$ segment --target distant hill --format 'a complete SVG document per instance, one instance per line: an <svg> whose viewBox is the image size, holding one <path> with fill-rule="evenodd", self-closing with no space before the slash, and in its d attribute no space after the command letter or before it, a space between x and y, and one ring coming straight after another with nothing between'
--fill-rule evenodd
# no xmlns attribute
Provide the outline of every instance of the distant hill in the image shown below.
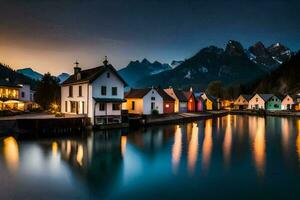
<svg viewBox="0 0 300 200"><path fill-rule="evenodd" d="M10 83L19 84L26 84L30 85L33 90L35 90L38 83L38 81L36 80L34 80L22 74L18 73L14 70L8 66L0 63L0 80L3 81L7 81L7 79Z"/></svg>
<svg viewBox="0 0 300 200"><path fill-rule="evenodd" d="M292 56L290 60L286 62L281 65L270 74L261 79L255 86L254 92L265 92L279 94L284 94L291 93L291 94L300 92L300 53L299 51L296 55Z"/></svg>
<svg viewBox="0 0 300 200"><path fill-rule="evenodd" d="M214 46L210 46L202 49L200 51L190 58L185 60L172 70L165 71L158 74L151 75L136 82L136 85L141 87L158 86L166 87L171 86L179 88L188 88L192 86L197 89L205 89L210 82L216 80L220 80L226 85L243 84L254 80L264 76L269 73L280 65L280 63L289 60L292 53L289 49L278 43L267 48L266 49L262 43L258 43L248 49L246 49L237 41L230 40L226 45L225 49ZM263 58L268 56L267 63Z"/></svg>
<svg viewBox="0 0 300 200"><path fill-rule="evenodd" d="M120 70L119 71L120 74L130 86L136 86L136 82L144 77L148 77L152 75L160 73L167 70L171 70L172 69L170 65L166 64L163 64L157 61L156 61L152 63L147 60L148 59L143 59L141 62L137 60L138 61L132 61L124 68Z"/></svg>
<svg viewBox="0 0 300 200"><path fill-rule="evenodd" d="M43 76L43 75L35 71L30 68L25 68L23 69L18 69L17 72L26 76L32 79L37 80L41 80Z"/></svg>
<svg viewBox="0 0 300 200"><path fill-rule="evenodd" d="M70 75L67 73L62 73L56 77L59 79L59 83L65 82L64 81L68 78L69 78Z"/></svg>

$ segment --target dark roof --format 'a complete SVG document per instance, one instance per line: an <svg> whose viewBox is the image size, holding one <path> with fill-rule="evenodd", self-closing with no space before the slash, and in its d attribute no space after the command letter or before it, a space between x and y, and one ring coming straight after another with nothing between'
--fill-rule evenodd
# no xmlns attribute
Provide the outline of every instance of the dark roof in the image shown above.
<svg viewBox="0 0 300 200"><path fill-rule="evenodd" d="M218 102L217 101L217 98L206 93L205 93L207 97L207 99L208 99L214 103Z"/></svg>
<svg viewBox="0 0 300 200"><path fill-rule="evenodd" d="M117 102L121 103L122 102L126 102L126 100L124 99L108 98L94 98L96 97L92 98L97 102Z"/></svg>
<svg viewBox="0 0 300 200"><path fill-rule="evenodd" d="M254 95L241 94L240 96L244 97L248 102L253 96Z"/></svg>
<svg viewBox="0 0 300 200"><path fill-rule="evenodd" d="M1 86L4 87L10 87L15 88L19 88L22 87L18 85L5 80L0 80L0 88Z"/></svg>
<svg viewBox="0 0 300 200"><path fill-rule="evenodd" d="M187 102L188 100L186 96L184 95L183 91L179 90L175 90L174 88L174 92L179 101L183 102Z"/></svg>
<svg viewBox="0 0 300 200"><path fill-rule="evenodd" d="M189 91L183 91L183 93L188 100L191 96L194 96L193 92Z"/></svg>
<svg viewBox="0 0 300 200"><path fill-rule="evenodd" d="M77 83L88 82L90 83L97 79L98 77L106 71L106 69L110 69L125 85L126 87L127 85L127 84L122 77L121 77L113 66L109 64L110 65L105 66L101 66L85 70L81 70L80 72L81 76L80 80L77 80L75 74L71 75L68 79L63 82L62 85L73 84Z"/></svg>
<svg viewBox="0 0 300 200"><path fill-rule="evenodd" d="M257 94L266 102L274 96L273 94Z"/></svg>
<svg viewBox="0 0 300 200"><path fill-rule="evenodd" d="M131 89L129 92L125 93L125 98L142 98L152 89L150 88L146 88L142 89Z"/></svg>
<svg viewBox="0 0 300 200"><path fill-rule="evenodd" d="M156 88L156 90L163 99L165 101L175 101L172 97L167 94L164 90L160 88Z"/></svg>

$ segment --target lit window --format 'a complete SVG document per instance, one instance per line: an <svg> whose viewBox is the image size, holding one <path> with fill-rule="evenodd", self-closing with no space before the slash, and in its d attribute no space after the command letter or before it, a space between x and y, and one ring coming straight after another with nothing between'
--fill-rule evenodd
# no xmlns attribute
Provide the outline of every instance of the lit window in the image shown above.
<svg viewBox="0 0 300 200"><path fill-rule="evenodd" d="M169 108L169 104L166 104L166 108Z"/></svg>

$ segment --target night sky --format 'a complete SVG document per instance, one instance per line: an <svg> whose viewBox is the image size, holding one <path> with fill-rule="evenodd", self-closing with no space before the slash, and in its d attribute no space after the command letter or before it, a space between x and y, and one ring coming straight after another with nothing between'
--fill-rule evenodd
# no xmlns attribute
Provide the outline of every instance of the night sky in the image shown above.
<svg viewBox="0 0 300 200"><path fill-rule="evenodd" d="M173 60L181 60L189 57L205 46L212 45L224 47L228 40L233 39L241 42L246 47L260 40L267 45L277 42L281 42L293 50L300 50L300 1L279 0L217 1L211 0L207 1L151 0L105 0L101 1L91 0L71 0L67 1L43 0L0 0L0 62L8 64L14 68L32 67L33 69L44 73L48 71L56 75L62 72L72 72L73 64L77 58L83 68L98 66L106 54L111 62L117 69L126 66L130 60L141 59L145 57L152 61L156 60L169 63Z"/></svg>

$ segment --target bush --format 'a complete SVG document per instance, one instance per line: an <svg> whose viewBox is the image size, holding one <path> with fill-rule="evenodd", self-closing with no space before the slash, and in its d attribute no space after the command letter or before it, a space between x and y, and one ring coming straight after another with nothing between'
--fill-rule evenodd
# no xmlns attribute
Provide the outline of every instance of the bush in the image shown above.
<svg viewBox="0 0 300 200"><path fill-rule="evenodd" d="M55 113L55 117L64 117L64 114L60 112L56 112L58 113Z"/></svg>
<svg viewBox="0 0 300 200"><path fill-rule="evenodd" d="M152 115L159 115L159 111L155 109L154 108L151 112Z"/></svg>

